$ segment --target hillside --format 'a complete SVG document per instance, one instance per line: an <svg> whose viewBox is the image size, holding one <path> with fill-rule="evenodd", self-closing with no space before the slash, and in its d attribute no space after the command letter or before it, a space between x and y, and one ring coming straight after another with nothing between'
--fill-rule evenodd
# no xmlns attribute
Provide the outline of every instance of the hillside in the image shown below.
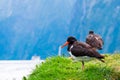
<svg viewBox="0 0 120 80"><path fill-rule="evenodd" d="M27 79L26 78L25 76L23 80L120 80L120 54L115 54L111 55L105 54L106 58L105 59L105 63L103 63L95 59L91 61L87 62L85 62L85 69L83 70L81 70L81 62L74 62L70 59L66 57L62 57L56 56L58 57L47 58L45 62L39 65L37 65L35 70L33 70L33 72L29 75Z"/></svg>

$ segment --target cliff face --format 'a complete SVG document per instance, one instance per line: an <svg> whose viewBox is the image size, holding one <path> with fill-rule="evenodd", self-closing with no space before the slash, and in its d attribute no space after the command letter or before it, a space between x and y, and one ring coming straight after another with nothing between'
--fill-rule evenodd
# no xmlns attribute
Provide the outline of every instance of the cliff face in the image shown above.
<svg viewBox="0 0 120 80"><path fill-rule="evenodd" d="M0 3L0 59L29 59L34 55L38 55L42 57L40 58L45 58L49 56L56 55L58 52L58 47L65 42L66 38L71 35L76 36L78 40L83 41L85 41L85 39L87 35L89 30L94 30L96 34L100 34L103 38L105 43L104 48L101 52L102 53L111 53L115 51L119 51L120 49L120 35L119 37L120 31L120 26L119 28L120 22L120 1L108 0L102 0L104 1L98 0L50 0L44 1L46 0L23 0L25 1L17 0L1 0ZM64 54L66 51L64 48L62 51Z"/></svg>

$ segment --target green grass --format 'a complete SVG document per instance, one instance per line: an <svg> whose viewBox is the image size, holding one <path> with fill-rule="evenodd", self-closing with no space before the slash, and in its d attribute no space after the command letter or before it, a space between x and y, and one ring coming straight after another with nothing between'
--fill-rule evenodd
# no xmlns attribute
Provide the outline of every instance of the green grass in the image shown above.
<svg viewBox="0 0 120 80"><path fill-rule="evenodd" d="M105 63L103 63L97 60L96 59L88 62L85 62L85 68L83 71L81 68L81 62L74 62L70 59L66 57L60 57L58 56L46 59L47 60L43 63L39 65L37 65L35 70L29 75L27 79L23 79L26 80L120 80L120 54L109 55L107 54L104 56L106 56L105 59Z"/></svg>

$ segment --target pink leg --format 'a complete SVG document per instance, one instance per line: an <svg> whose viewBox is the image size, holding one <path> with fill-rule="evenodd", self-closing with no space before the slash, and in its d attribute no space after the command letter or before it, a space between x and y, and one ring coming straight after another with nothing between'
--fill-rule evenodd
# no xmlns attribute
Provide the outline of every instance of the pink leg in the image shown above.
<svg viewBox="0 0 120 80"><path fill-rule="evenodd" d="M82 61L82 70L84 70L84 61Z"/></svg>

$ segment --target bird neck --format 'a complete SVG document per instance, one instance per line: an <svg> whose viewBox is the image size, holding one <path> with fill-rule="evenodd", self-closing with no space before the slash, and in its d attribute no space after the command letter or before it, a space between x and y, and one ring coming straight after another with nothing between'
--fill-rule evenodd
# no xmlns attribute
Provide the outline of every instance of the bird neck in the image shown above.
<svg viewBox="0 0 120 80"><path fill-rule="evenodd" d="M68 49L66 50L70 51L73 46L74 42L68 45Z"/></svg>

